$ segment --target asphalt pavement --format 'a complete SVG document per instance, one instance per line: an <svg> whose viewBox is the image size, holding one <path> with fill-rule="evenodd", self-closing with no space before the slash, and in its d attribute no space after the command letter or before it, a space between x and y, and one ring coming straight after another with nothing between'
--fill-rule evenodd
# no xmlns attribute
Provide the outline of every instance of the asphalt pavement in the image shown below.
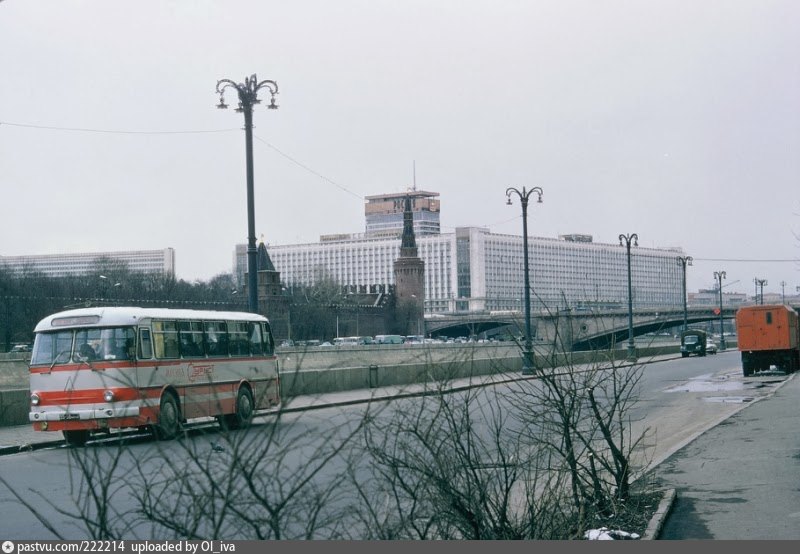
<svg viewBox="0 0 800 554"><path fill-rule="evenodd" d="M676 451L650 471L658 484L677 493L657 539L716 539L725 540L748 539L800 539L800 487L797 482L800 471L800 378L796 373L784 381L772 394L742 405L741 409ZM417 394L424 390L424 385L370 389L296 398L283 407L288 411L297 411ZM30 425L0 427L0 454L63 444L61 433L35 432ZM483 377L482 380L513 380L520 376ZM456 388L475 386L466 379L452 384Z"/></svg>
<svg viewBox="0 0 800 554"><path fill-rule="evenodd" d="M655 468L652 473L665 488L673 488L677 493L670 512L661 529L658 539L707 539L724 540L769 539L792 540L800 537L800 379L796 372L780 385L773 394L750 403L673 454Z"/></svg>

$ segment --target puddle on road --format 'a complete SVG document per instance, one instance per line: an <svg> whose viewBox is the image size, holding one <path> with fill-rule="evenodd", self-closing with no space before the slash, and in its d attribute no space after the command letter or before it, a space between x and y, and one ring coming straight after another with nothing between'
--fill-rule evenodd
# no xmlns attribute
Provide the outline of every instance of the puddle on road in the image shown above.
<svg viewBox="0 0 800 554"><path fill-rule="evenodd" d="M704 397L703 400L707 402L722 403L746 403L751 402L755 399L753 397L739 396L720 396L716 397Z"/></svg>
<svg viewBox="0 0 800 554"><path fill-rule="evenodd" d="M695 377L686 382L669 388L663 391L667 393L684 392L695 393L718 392L725 392L745 390L754 390L759 389L782 382L784 379L775 379L763 380L755 378L750 378L744 379L739 373L726 373L716 375L710 374L706 374Z"/></svg>

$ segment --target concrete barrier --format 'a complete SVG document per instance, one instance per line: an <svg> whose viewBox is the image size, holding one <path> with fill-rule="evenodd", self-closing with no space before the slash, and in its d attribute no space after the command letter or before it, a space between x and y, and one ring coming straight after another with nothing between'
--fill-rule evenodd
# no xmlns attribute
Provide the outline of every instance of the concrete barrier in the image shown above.
<svg viewBox="0 0 800 554"><path fill-rule="evenodd" d="M312 395L350 390L405 385L493 374L521 372L522 364L519 347L513 344L479 343L447 345L388 345L330 349L278 350L283 399L301 395ZM27 359L0 359L0 425L20 425L28 422L28 370ZM537 365L552 367L625 360L626 350L550 353L543 347L536 346ZM643 362L650 357L678 353L680 348L676 344L636 348L639 361Z"/></svg>

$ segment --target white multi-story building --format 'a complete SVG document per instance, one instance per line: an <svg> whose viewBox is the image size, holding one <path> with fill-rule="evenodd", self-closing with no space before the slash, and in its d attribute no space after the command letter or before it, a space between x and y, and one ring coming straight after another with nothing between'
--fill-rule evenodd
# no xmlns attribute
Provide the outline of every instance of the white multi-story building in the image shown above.
<svg viewBox="0 0 800 554"><path fill-rule="evenodd" d="M493 234L486 228L465 227L450 233L417 237L419 257L425 262L425 308L427 313L496 310L521 310L524 295L523 242L521 236ZM588 235L568 235L557 238L529 237L529 261L533 309L590 306L627 306L627 256L625 247L614 244L595 243ZM267 249L285 287L312 284L323 274L346 286L367 288L374 285L393 285L393 262L399 256L400 238L343 235L312 244L272 245ZM685 254L680 248L664 249L633 247L631 251L632 294L634 307L655 306L682 306L682 269L676 258Z"/></svg>
<svg viewBox="0 0 800 554"><path fill-rule="evenodd" d="M160 250L149 250L79 253L72 253L18 256L0 256L0 267L18 273L29 271L55 277L79 275L84 275L96 270L98 261L106 259L113 261L126 263L129 270L133 272L162 274L160 275L175 275L175 252L173 248L167 248Z"/></svg>
<svg viewBox="0 0 800 554"><path fill-rule="evenodd" d="M318 243L268 246L270 257L285 287L314 284L323 275L345 286L367 291L379 286L383 291L394 284L393 264L400 254L404 199L408 196L412 202L413 223L419 256L425 263L425 311L429 313L506 310L521 311L523 307L524 283L523 240L521 236L493 234L486 228L470 227L458 228L452 233L439 234L439 193L413 190L405 192L365 197L366 232L362 234L323 235ZM617 244L594 243L591 235L571 234L553 238L529 237L529 264L533 309L590 306L627 307L627 250ZM681 248L662 249L635 247L631 251L631 274L633 303L635 307L656 306L682 306L682 267L676 259L684 254ZM233 274L242 284L247 265L245 244L235 246Z"/></svg>

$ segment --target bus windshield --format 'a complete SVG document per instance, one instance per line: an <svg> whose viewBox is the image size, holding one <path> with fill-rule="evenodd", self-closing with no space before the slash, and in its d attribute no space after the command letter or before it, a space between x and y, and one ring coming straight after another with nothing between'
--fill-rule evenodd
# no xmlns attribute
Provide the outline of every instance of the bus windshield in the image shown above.
<svg viewBox="0 0 800 554"><path fill-rule="evenodd" d="M88 328L36 334L30 365L49 365L88 361L105 360L129 360L133 355L133 349L135 332L133 327L114 327L110 328Z"/></svg>

